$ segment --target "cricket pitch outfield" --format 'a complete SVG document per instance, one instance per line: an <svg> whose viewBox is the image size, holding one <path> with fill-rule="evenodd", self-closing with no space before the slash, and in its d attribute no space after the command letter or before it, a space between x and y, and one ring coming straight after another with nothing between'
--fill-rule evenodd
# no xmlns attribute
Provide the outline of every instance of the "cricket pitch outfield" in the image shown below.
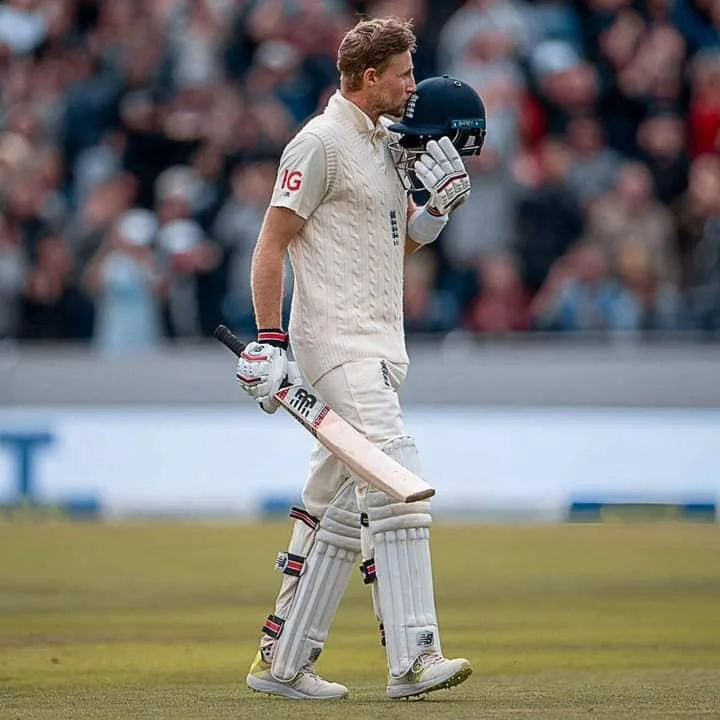
<svg viewBox="0 0 720 720"><path fill-rule="evenodd" d="M285 548L290 521L279 524L128 524L0 523L0 719L5 720L256 720L356 717L423 720L533 718L542 720L576 718L720 718L720 526L675 523L542 526L437 525L433 530L433 554L443 646L448 655L469 657L476 671L464 685L431 695L423 702L388 701L384 698L385 664L370 606L369 592L356 573L334 625L318 671L349 686L351 698L337 703L295 703L252 693L243 684L263 619L269 611L281 576L272 569L275 553Z"/></svg>

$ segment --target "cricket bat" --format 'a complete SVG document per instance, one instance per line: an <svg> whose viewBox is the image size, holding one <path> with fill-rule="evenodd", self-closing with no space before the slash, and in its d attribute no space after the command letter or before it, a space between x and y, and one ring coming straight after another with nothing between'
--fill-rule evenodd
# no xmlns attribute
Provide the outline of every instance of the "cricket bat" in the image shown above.
<svg viewBox="0 0 720 720"><path fill-rule="evenodd" d="M372 486L399 501L407 503L427 499L435 494L435 490L419 476L407 469L371 442L321 400L310 386L304 384L284 385L274 396L280 405L295 419L317 438L324 447L344 463L351 472ZM213 335L238 357L246 345L224 325L218 325Z"/></svg>

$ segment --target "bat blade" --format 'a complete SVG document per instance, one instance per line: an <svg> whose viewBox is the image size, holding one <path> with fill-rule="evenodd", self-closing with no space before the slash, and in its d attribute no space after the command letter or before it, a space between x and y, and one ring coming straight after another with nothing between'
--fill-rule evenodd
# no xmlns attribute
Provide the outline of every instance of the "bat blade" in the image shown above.
<svg viewBox="0 0 720 720"><path fill-rule="evenodd" d="M414 502L432 497L436 492L428 483L378 448L321 400L312 388L301 383L284 387L273 396L285 410L315 436L324 447L344 463L353 474L393 498L402 502ZM219 325L213 335L235 354L239 356L245 344L225 326Z"/></svg>
<svg viewBox="0 0 720 720"><path fill-rule="evenodd" d="M293 385L280 390L275 397L285 410L314 435L334 455L344 463L353 474L395 499L405 503L426 499L435 495L435 490L427 482L386 454L335 412L316 395L313 389L305 385Z"/></svg>

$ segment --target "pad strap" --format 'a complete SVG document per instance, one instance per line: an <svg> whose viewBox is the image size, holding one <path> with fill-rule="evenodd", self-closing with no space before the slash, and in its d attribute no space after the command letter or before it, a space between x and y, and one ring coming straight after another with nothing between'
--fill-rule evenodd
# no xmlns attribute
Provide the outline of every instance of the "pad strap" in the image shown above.
<svg viewBox="0 0 720 720"><path fill-rule="evenodd" d="M275 568L284 574L299 577L302 573L304 565L305 559L303 556L297 555L290 552L279 552L275 564Z"/></svg>
<svg viewBox="0 0 720 720"><path fill-rule="evenodd" d="M263 625L262 632L269 637L276 639L281 635L284 622L284 620L276 615L270 614Z"/></svg>
<svg viewBox="0 0 720 720"><path fill-rule="evenodd" d="M361 563L360 567L360 571L362 575L364 584L369 584L375 582L376 578L376 574L375 561L373 557Z"/></svg>

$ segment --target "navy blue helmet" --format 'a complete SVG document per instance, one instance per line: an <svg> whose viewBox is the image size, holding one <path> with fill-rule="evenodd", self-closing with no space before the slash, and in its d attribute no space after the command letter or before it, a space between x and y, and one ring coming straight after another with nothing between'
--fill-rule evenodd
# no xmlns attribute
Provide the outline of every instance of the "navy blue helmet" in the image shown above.
<svg viewBox="0 0 720 720"><path fill-rule="evenodd" d="M390 125L388 129L402 135L392 146L395 151L401 151L398 167L407 177L415 188L421 187L414 175L413 167L416 160L424 151L429 140L448 136L462 157L480 154L486 134L486 111L481 98L471 86L460 80L444 75L426 79L417 84L415 93L408 100L403 117L400 121Z"/></svg>

